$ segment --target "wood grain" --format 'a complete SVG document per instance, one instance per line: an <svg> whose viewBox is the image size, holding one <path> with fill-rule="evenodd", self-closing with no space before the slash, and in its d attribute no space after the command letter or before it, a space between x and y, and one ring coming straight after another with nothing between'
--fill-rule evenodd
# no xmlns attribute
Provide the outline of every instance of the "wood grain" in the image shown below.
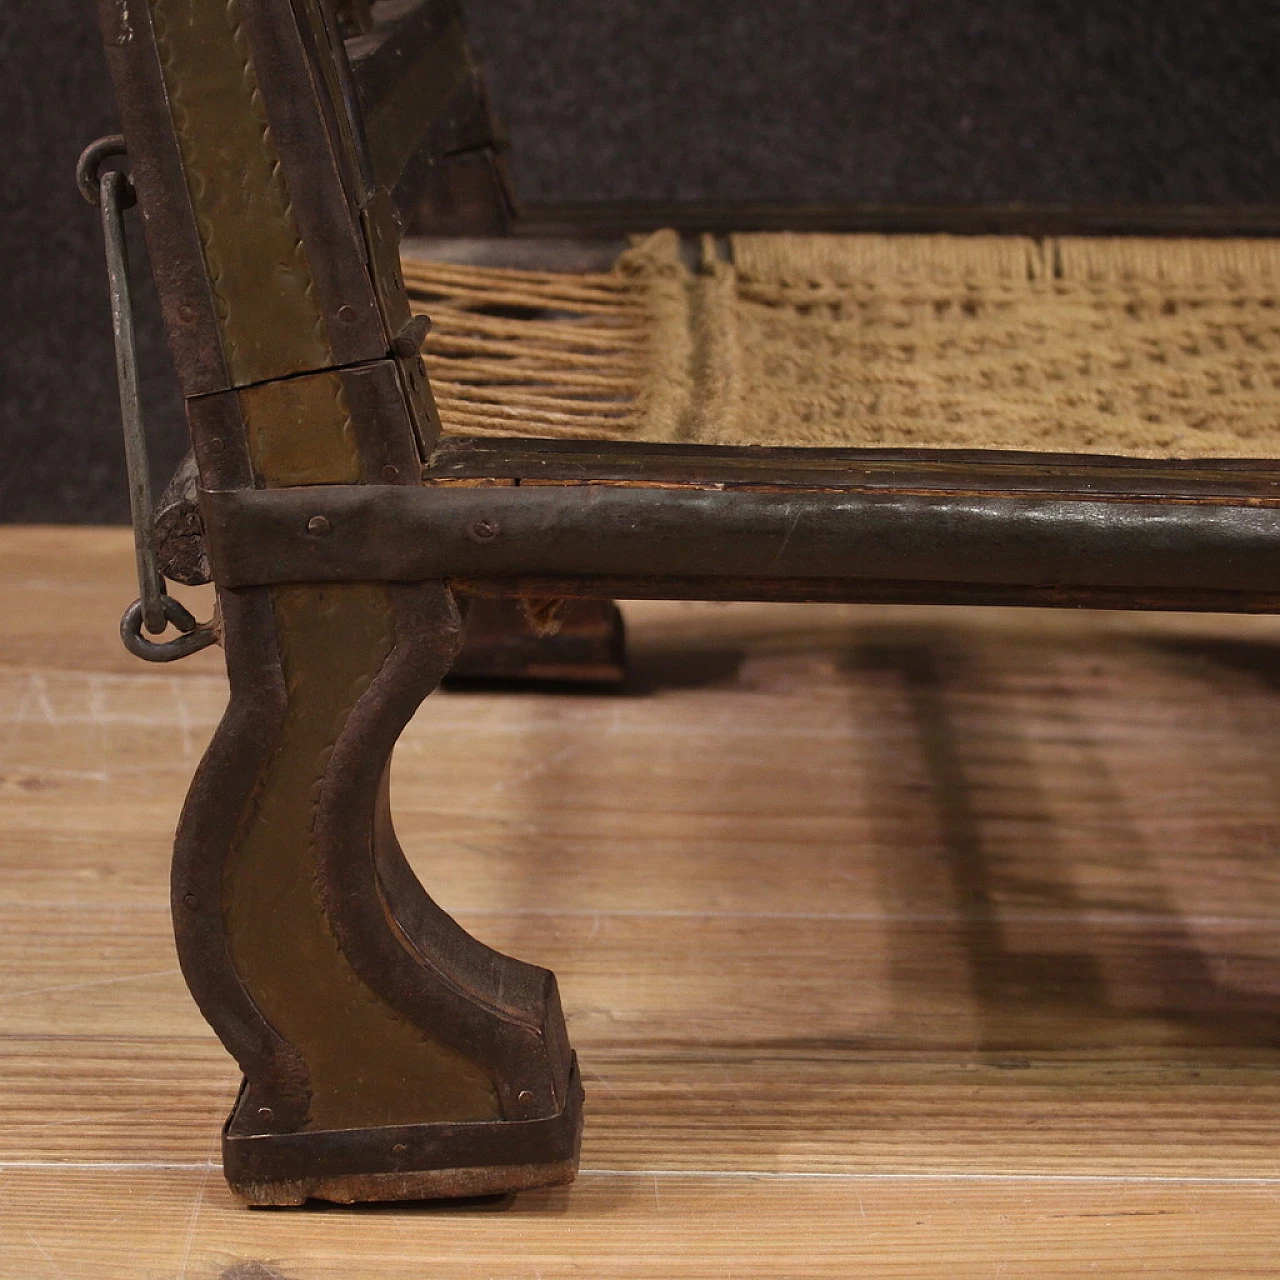
<svg viewBox="0 0 1280 1280"><path fill-rule="evenodd" d="M1280 769L1280 622L1271 619L882 608L648 604L628 607L635 676L624 695L435 694L404 736L392 780L401 836L425 884L478 936L556 970L589 1095L583 1178L572 1188L482 1205L265 1213L235 1207L212 1161L237 1073L196 1012L177 971L167 916L168 845L186 784L226 698L216 655L154 671L118 652L114 618L129 597L130 543L124 530L0 529L0 1277L215 1277L219 1280L380 1276L1273 1275L1280 1209L1280 827L1274 801Z"/></svg>
<svg viewBox="0 0 1280 1280"><path fill-rule="evenodd" d="M850 1275L963 1277L1125 1275L1225 1277L1272 1277L1276 1208L1275 1185L1181 1179L1165 1183L1122 1180L700 1176L662 1174L585 1174L570 1191L535 1192L490 1204L264 1212L229 1207L216 1167L25 1170L6 1175L7 1218L0 1223L0 1246L13 1276L92 1276L100 1280L171 1276L194 1280L343 1280L355 1274L399 1278L494 1276L532 1279L551 1276L846 1277ZM78 1210L71 1222L62 1207L70 1201Z"/></svg>

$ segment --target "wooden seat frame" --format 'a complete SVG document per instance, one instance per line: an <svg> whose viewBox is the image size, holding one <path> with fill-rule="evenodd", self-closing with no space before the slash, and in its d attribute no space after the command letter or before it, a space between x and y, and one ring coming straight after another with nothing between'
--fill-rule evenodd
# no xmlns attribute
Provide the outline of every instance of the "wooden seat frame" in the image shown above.
<svg viewBox="0 0 1280 1280"><path fill-rule="evenodd" d="M1280 608L1280 467L1272 462L1155 462L1117 458L893 450L823 451L441 438L398 265L397 206L414 230L455 235L476 259L599 260L615 236L664 222L693 231L759 227L987 231L1270 231L1268 213L1139 212L685 209L551 211L522 226L503 182L495 131L453 0L382 0L373 6L292 0L99 0L102 27L198 469L198 535L212 572L231 688L228 710L195 777L177 834L171 897L181 966L201 1010L242 1068L245 1082L224 1134L224 1167L233 1190L254 1204L471 1195L569 1181L577 1166L583 1097L552 974L496 953L463 932L423 891L395 842L387 770L399 732L448 669L464 634L458 599L496 597L912 601L1271 611Z"/></svg>

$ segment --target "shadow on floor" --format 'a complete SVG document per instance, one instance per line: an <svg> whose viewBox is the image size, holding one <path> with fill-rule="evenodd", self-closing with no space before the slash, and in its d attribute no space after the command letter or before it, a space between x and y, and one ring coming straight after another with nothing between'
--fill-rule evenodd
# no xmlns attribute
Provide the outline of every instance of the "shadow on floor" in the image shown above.
<svg viewBox="0 0 1280 1280"><path fill-rule="evenodd" d="M875 674L899 687L929 783L919 803L927 805L942 848L981 1029L977 1052L998 1057L1055 1041L1063 1047L1110 1047L1097 1038L1122 1044L1142 1022L1164 1023L1162 1039L1189 1047L1280 1048L1280 1005L1271 993L1225 985L1217 975L1238 965L1221 952L1209 958L1162 884L1157 860L1131 815L1096 740L1097 728L1081 719L1069 688L1052 677L1052 645L1031 675L1039 690L1029 700L994 662L1000 649L933 627L927 633L908 627L864 630L843 658L846 671ZM1085 895L1072 873L1072 855L1063 848L1060 810L1045 793L1028 734L1029 720L1051 721L1056 739L1069 742L1077 793L1087 800L1081 818L1107 838L1096 854L1124 873L1121 893ZM1275 646L1217 641L1156 641L1154 645L1212 681L1214 668L1225 664L1274 688L1280 672L1280 651ZM1102 958L1124 946L1127 972L1141 971L1146 1007L1135 1007L1132 988L1119 1004L1108 984ZM897 931L892 962L902 982L916 980L911 934ZM1269 734L1252 742L1273 775L1280 773L1280 722ZM892 748L869 753L884 773L868 785L892 789L899 781ZM897 819L890 816L882 837L887 844L903 840ZM1025 650L1012 663L1023 687L1028 677ZM1009 691L996 723L992 712L1005 685ZM898 884L891 891L909 895L910 884Z"/></svg>

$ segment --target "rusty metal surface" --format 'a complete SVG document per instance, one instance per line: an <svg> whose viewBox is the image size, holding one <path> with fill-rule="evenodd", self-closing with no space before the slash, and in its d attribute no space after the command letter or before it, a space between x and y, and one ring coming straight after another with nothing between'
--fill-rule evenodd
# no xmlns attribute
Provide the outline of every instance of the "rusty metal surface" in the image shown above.
<svg viewBox="0 0 1280 1280"><path fill-rule="evenodd" d="M159 569L166 578L191 586L207 584L212 581L212 571L205 548L203 524L200 518L197 497L199 479L193 452L188 452L180 462L157 501L152 528L152 545Z"/></svg>
<svg viewBox="0 0 1280 1280"><path fill-rule="evenodd" d="M234 584L452 578L501 580L529 575L602 580L645 577L661 584L696 578L934 582L1009 587L1119 588L1155 592L1275 592L1280 589L1280 500L1204 500L861 489L825 490L571 484L563 485L392 487L323 486L270 493L244 491L200 494L212 563L219 580ZM308 525L318 517L324 520L323 537Z"/></svg>
<svg viewBox="0 0 1280 1280"><path fill-rule="evenodd" d="M218 632L215 620L202 624L178 601L166 593L160 596L162 631L170 624L180 633L169 640L153 640L144 635L144 630L156 634L155 629L146 625L143 602L139 600L130 605L122 615L119 631L122 642L127 650L135 656L152 663L167 663L177 661L218 643Z"/></svg>
<svg viewBox="0 0 1280 1280"><path fill-rule="evenodd" d="M224 1128L222 1144L224 1164L231 1189L250 1205L298 1205L310 1198L345 1203L374 1200L408 1200L487 1195L571 1182L576 1174L581 1135L583 1095L577 1061L570 1063L563 1106L556 1114L527 1121L468 1124L421 1124L276 1135L261 1134L243 1090ZM465 1155L466 1164L450 1163Z"/></svg>
<svg viewBox="0 0 1280 1280"><path fill-rule="evenodd" d="M384 313L387 339L384 351L394 348L397 340L412 317L401 272L395 212L389 194L381 187L371 192L361 211L361 223L378 303ZM410 353L416 360L420 357L419 348Z"/></svg>

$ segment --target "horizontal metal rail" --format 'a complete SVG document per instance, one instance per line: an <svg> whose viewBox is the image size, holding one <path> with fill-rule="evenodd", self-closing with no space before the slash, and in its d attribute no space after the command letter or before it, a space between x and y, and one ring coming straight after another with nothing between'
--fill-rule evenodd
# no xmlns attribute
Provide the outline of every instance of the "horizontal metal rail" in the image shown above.
<svg viewBox="0 0 1280 1280"><path fill-rule="evenodd" d="M687 596L692 583L716 582L715 597L731 595L733 582L794 582L793 598L806 598L804 582L840 583L924 583L1040 591L1051 589L1280 596L1280 508L1272 504L1014 494L908 493L865 490L778 491L613 484L546 484L518 486L327 486L200 493L215 581L233 587L289 582L546 579L565 582L644 581L643 595Z"/></svg>

